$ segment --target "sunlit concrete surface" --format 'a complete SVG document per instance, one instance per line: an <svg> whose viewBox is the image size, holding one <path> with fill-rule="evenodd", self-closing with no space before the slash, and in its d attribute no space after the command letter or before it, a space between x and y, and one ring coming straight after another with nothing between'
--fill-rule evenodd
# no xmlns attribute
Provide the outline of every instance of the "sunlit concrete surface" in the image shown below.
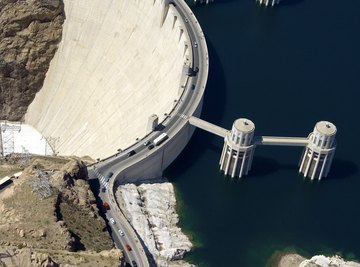
<svg viewBox="0 0 360 267"><path fill-rule="evenodd" d="M89 155L94 158L102 158L115 153L117 149L127 147L146 134L147 121L150 115L157 114L160 122L164 119L164 113L168 113L174 106L174 100L179 98L181 81L184 73L184 63L188 64L189 53L185 46L187 36L181 30L181 23L179 19L175 19L171 5L164 22L161 26L163 8L162 1L106 0L65 0L66 20L64 24L62 41L50 65L43 87L29 108L24 121L32 125L45 136L60 138L56 149L61 155Z"/></svg>

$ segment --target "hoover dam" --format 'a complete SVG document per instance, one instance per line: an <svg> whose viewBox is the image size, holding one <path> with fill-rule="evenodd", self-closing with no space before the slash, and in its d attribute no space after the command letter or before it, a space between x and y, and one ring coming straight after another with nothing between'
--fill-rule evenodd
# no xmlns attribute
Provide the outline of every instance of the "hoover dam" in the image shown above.
<svg viewBox="0 0 360 267"><path fill-rule="evenodd" d="M103 158L115 154L117 150L126 148L148 134L147 127L149 117L153 114L157 114L160 124L177 104L187 85L187 72L193 63L193 58L189 36L184 26L187 22L178 13L175 6L164 0L132 1L88 1L82 0L76 1L64 0L66 18L64 23L62 39L51 63L42 88L36 95L25 116L25 123L32 125L44 136L58 138L57 153L64 155L88 155L94 158ZM201 100L205 84L201 91ZM196 102L200 105L200 100Z"/></svg>

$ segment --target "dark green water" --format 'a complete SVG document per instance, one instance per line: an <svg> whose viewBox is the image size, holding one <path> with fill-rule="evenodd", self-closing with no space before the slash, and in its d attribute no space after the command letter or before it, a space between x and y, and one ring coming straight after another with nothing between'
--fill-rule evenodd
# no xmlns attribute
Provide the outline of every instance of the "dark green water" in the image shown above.
<svg viewBox="0 0 360 267"><path fill-rule="evenodd" d="M337 139L338 145L330 176L319 183L305 180L298 173L297 164L301 155L301 148L267 147L257 147L250 175L240 180L231 180L218 171L218 163L223 143L221 139L200 130L196 131L187 148L164 174L175 184L182 228L192 237L196 247L186 259L200 266L221 266L264 267L274 252L294 249L306 256L323 253L328 254L340 253L347 259L360 259L360 159L357 153L360 149L360 124L358 119L360 91L360 0L283 0L283 4L274 8L261 7L252 0L216 0L212 5L191 6L202 26L207 38L210 58L210 74L206 92L202 118L230 129L235 118L246 117L255 122L257 135L307 136L318 120L329 120L338 127Z"/></svg>

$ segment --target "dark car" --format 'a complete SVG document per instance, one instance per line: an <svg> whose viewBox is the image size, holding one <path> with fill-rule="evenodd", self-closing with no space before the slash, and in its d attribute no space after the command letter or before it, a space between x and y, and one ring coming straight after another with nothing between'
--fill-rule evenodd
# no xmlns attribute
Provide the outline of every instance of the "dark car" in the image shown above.
<svg viewBox="0 0 360 267"><path fill-rule="evenodd" d="M133 260L132 262L132 266L135 267L137 267L138 266L136 262Z"/></svg>
<svg viewBox="0 0 360 267"><path fill-rule="evenodd" d="M113 176L113 172L109 172L106 176L105 178L105 182L109 182L109 179Z"/></svg>
<svg viewBox="0 0 360 267"><path fill-rule="evenodd" d="M125 246L128 251L132 251L132 249L130 245L129 244L125 244Z"/></svg>
<svg viewBox="0 0 360 267"><path fill-rule="evenodd" d="M131 152L128 152L127 156L130 157L135 154L137 153L133 150L129 151Z"/></svg>
<svg viewBox="0 0 360 267"><path fill-rule="evenodd" d="M152 144L150 144L147 148L150 150L154 148L154 145Z"/></svg>

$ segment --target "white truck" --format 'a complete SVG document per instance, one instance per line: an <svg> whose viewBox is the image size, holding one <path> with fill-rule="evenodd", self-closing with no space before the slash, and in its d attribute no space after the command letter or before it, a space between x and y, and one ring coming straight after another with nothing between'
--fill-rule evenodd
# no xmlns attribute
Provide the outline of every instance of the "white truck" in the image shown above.
<svg viewBox="0 0 360 267"><path fill-rule="evenodd" d="M159 145L167 139L168 139L168 135L165 133L160 134L157 138L156 137L153 141L154 145L157 146Z"/></svg>

